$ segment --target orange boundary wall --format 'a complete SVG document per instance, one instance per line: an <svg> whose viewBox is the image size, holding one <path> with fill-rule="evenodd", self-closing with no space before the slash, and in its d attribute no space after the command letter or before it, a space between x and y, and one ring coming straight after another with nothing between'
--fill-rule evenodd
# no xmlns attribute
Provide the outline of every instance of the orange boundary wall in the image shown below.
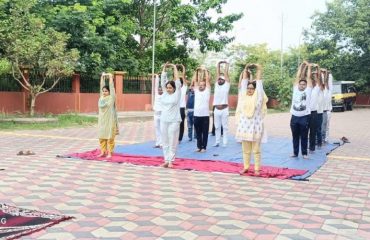
<svg viewBox="0 0 370 240"><path fill-rule="evenodd" d="M97 112L98 110L97 104L99 97L99 93L56 93L46 93L39 96L36 100L36 106L35 111L38 113L50 113L57 114L70 112L85 113ZM120 111L146 111L151 110L150 106L151 102L151 94L121 94L123 104L119 110ZM8 113L21 112L28 112L28 107L23 108L22 98L24 94L23 92L0 92L0 109L4 112ZM236 108L237 96L233 95L229 97L230 108L234 109Z"/></svg>
<svg viewBox="0 0 370 240"><path fill-rule="evenodd" d="M78 74L74 74L72 80L72 93L62 93L50 92L39 95L36 100L36 107L35 111L38 113L50 113L57 114L69 112L84 113L98 112L97 101L98 103L99 93L80 93L80 77ZM116 71L114 76L116 92L116 106L119 111L146 111L151 110L151 94L124 94L123 84L125 72ZM0 111L7 113L19 112L24 113L29 111L28 102L28 91L22 92L0 92ZM357 95L356 105L370 105L370 95ZM229 98L229 105L231 109L235 109L237 104L237 96L232 94ZM274 107L278 105L278 101L271 99L268 104L268 107ZM213 103L213 95L210 102ZM210 109L212 107L210 103Z"/></svg>

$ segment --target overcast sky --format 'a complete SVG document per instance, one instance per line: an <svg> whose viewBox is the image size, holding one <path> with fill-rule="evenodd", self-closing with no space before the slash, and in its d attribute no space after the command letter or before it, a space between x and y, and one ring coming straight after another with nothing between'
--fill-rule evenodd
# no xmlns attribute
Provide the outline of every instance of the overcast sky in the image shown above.
<svg viewBox="0 0 370 240"><path fill-rule="evenodd" d="M314 11L325 12L326 10L325 0L228 0L227 4L224 5L223 10L223 14L238 13L242 12L244 15L239 21L234 24L234 29L231 34L235 37L235 43L249 44L262 43L266 42L271 50L281 49L281 38L282 14L283 16L283 46L285 50L290 46L298 46L300 41L302 42L301 33L303 28L309 28L311 23L310 17L316 12Z"/></svg>

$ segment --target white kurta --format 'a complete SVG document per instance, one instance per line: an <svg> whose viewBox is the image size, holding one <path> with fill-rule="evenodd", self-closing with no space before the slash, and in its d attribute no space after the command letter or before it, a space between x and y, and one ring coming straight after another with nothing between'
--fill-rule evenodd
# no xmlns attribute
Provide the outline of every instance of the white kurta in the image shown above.
<svg viewBox="0 0 370 240"><path fill-rule="evenodd" d="M261 80L256 80L256 89L254 94L257 94L257 102L255 108L254 113L252 117L248 118L245 111L246 105L251 103L252 96L247 96L246 91L242 89L240 96L240 99L238 103L237 116L237 124L236 137L237 141L267 142L267 136L263 121L264 118L263 107L264 92L262 82ZM244 86L247 84L243 84Z"/></svg>

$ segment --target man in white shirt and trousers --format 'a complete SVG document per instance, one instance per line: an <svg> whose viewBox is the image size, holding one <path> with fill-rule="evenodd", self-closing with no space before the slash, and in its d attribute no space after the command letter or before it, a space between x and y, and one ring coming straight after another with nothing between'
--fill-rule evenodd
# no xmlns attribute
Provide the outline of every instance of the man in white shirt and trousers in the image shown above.
<svg viewBox="0 0 370 240"><path fill-rule="evenodd" d="M197 69L193 77L192 84L194 84L194 92L195 96L194 105L194 126L196 131L197 139L197 147L196 152L206 152L207 145L208 141L209 121L209 103L211 90L210 79L209 71L203 67L197 68ZM199 78L199 71L202 76Z"/></svg>
<svg viewBox="0 0 370 240"><path fill-rule="evenodd" d="M228 101L230 86L230 80L228 72L229 70L229 64L225 61L221 61L217 64L216 73L216 77L217 81L215 83L214 97L213 99L214 113L213 113L215 128L215 134L216 138L215 142L213 146L218 147L221 141L221 126L223 129L223 147L227 146L228 140L228 124L229 112ZM225 69L224 73L221 73L221 65L225 63Z"/></svg>

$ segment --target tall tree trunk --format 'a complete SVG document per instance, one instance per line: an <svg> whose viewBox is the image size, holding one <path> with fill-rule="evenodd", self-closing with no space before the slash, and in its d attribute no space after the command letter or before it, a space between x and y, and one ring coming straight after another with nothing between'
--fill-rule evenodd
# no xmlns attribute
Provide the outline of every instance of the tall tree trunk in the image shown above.
<svg viewBox="0 0 370 240"><path fill-rule="evenodd" d="M34 116L35 106L36 97L38 97L34 94L31 94L30 97L31 97L30 108L30 116L32 117Z"/></svg>

